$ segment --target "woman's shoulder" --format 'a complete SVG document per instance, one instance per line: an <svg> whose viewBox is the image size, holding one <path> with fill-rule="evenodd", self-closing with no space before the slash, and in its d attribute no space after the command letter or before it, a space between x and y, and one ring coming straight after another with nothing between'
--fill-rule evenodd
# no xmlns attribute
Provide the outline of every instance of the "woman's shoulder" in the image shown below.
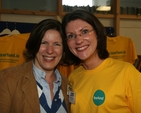
<svg viewBox="0 0 141 113"><path fill-rule="evenodd" d="M24 62L26 63L23 63L19 65L7 68L6 68L2 70L0 70L0 76L8 76L6 77L11 76L13 77L17 75L18 76L20 76L22 73L22 75L26 75L26 73L30 70L32 70L31 66L32 68L31 64L33 63L29 62Z"/></svg>
<svg viewBox="0 0 141 113"><path fill-rule="evenodd" d="M111 58L106 59L108 60L107 63L107 65L113 69L113 68L116 69L126 70L127 72L130 71L128 72L134 71L138 71L133 64L132 64L128 62L115 59Z"/></svg>

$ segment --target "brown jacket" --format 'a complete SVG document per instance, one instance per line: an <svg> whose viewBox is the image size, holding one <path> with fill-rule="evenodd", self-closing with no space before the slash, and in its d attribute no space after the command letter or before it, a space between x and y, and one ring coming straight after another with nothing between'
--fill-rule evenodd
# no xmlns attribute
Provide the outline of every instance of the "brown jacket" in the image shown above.
<svg viewBox="0 0 141 113"><path fill-rule="evenodd" d="M39 100L36 83L33 73L33 71L32 62L30 61L31 62L24 63L18 66L2 70L1 72L0 70L0 112L3 113L40 113L40 107ZM67 86L69 83L66 77L62 76L62 86L61 86L64 96L68 111L69 111L70 107L67 94Z"/></svg>

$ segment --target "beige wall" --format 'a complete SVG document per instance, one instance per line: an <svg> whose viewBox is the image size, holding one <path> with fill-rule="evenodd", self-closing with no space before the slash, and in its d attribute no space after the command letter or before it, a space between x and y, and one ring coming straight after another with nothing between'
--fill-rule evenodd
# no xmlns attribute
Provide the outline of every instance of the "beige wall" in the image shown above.
<svg viewBox="0 0 141 113"><path fill-rule="evenodd" d="M133 41L135 45L136 50L138 55L141 55L141 20L131 20L123 19L125 20L120 20L120 34L121 36L125 36L131 38ZM6 14L2 14L1 16L1 20L4 21L20 22L38 23L40 21L47 18L56 18L54 17L44 16L40 16L24 15L20 15ZM113 26L113 19L100 19L100 20L103 24L106 27Z"/></svg>
<svg viewBox="0 0 141 113"><path fill-rule="evenodd" d="M135 45L136 49L138 55L141 55L141 20L121 20L120 23L120 35L125 36L126 36L130 37L133 41Z"/></svg>

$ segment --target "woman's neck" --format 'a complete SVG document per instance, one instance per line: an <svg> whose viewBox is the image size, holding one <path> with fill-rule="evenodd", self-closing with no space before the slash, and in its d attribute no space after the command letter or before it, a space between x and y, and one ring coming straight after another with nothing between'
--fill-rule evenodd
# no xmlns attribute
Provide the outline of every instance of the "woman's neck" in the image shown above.
<svg viewBox="0 0 141 113"><path fill-rule="evenodd" d="M103 60L98 57L94 58L93 59L93 60L86 61L82 62L82 67L83 65L84 69L89 70L93 69L100 65L103 61Z"/></svg>

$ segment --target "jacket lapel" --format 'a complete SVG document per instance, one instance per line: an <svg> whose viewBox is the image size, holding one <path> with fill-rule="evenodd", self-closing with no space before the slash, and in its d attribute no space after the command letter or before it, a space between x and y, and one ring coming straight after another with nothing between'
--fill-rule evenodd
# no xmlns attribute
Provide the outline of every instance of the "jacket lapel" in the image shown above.
<svg viewBox="0 0 141 113"><path fill-rule="evenodd" d="M23 77L27 78L26 79L24 86L22 88L23 92L24 92L29 103L34 112L35 113L40 113L40 106L39 99L38 95L36 82L34 77L33 73L32 69L33 71L32 62L32 61L26 63L23 65L23 69L24 68L27 70L21 73L23 73Z"/></svg>

